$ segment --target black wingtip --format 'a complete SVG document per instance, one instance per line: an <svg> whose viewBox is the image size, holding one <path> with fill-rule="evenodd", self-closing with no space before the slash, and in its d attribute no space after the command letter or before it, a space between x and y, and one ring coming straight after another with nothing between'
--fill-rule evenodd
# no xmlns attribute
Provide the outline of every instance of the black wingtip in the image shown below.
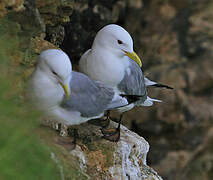
<svg viewBox="0 0 213 180"><path fill-rule="evenodd" d="M159 88L164 88L168 89L173 90L174 88L167 85L162 84L158 83L158 84L151 85L151 86Z"/></svg>
<svg viewBox="0 0 213 180"><path fill-rule="evenodd" d="M139 99L143 96L137 95L132 95L120 94L121 97L125 97L127 100L129 104L133 103L139 100L141 100Z"/></svg>

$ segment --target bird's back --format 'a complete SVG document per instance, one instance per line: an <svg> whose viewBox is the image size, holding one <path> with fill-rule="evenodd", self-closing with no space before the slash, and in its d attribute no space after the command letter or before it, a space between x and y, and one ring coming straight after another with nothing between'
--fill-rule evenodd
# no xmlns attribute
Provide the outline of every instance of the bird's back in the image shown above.
<svg viewBox="0 0 213 180"><path fill-rule="evenodd" d="M64 99L63 104L62 102L62 107L69 109L75 110L80 112L82 116L87 117L97 116L99 114L108 109L113 102L114 94L115 96L113 89L102 83L99 83L92 80L87 76L81 73L76 72L72 71L72 77L70 85L71 90L71 94L69 98L70 99ZM121 101L119 105L119 103L116 105L120 106L125 105Z"/></svg>
<svg viewBox="0 0 213 180"><path fill-rule="evenodd" d="M118 89L126 94L131 95L137 95L141 96L140 100L135 102L136 105L138 105L142 103L146 100L147 96L147 92L145 84L144 76L143 72L139 66L134 61L130 60L129 61L129 67L125 70L125 74L123 79L118 85Z"/></svg>

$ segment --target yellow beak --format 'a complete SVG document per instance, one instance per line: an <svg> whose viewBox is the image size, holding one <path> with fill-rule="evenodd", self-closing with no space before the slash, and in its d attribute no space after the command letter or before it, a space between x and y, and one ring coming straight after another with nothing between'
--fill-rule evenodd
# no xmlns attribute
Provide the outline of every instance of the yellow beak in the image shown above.
<svg viewBox="0 0 213 180"><path fill-rule="evenodd" d="M133 53L127 52L126 50L125 54L126 52L126 56L127 56L131 59L135 61L140 67L142 67L142 63L140 59L137 54L133 51Z"/></svg>
<svg viewBox="0 0 213 180"><path fill-rule="evenodd" d="M64 84L60 83L62 87L64 90L66 97L69 97L70 94L69 91L70 93L69 88L68 84Z"/></svg>

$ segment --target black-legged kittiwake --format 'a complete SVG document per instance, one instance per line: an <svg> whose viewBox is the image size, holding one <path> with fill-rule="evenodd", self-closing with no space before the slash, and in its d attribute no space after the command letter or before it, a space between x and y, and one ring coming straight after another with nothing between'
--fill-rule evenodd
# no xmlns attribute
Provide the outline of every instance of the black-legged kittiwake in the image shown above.
<svg viewBox="0 0 213 180"><path fill-rule="evenodd" d="M144 77L142 69L141 70L142 63L140 59L133 49L133 41L129 33L123 28L119 26L114 24L110 24L102 28L97 34L92 45L92 48L86 51L82 56L79 63L81 72L86 74L92 79L97 81L101 81L113 87L117 93L122 93L132 95L138 95L142 97L139 100L127 106L118 109L122 112L127 111L131 109L135 106L151 106L155 102L161 102L160 100L154 99L147 96L147 91L146 87L151 85L158 84Z"/></svg>

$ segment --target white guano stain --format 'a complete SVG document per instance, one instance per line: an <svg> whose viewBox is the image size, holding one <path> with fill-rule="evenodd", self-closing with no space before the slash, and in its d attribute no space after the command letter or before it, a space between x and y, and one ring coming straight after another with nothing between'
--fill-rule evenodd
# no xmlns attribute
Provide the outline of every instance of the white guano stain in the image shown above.
<svg viewBox="0 0 213 180"><path fill-rule="evenodd" d="M128 129L123 126L122 125L121 138L119 142L118 142L116 150L114 154L114 166L109 169L109 171L113 178L117 180L119 179L122 180L136 179L140 179L144 176L143 175L141 171L141 163L146 166L146 157L149 150L149 145L147 141L143 138L134 133L129 131Z"/></svg>

